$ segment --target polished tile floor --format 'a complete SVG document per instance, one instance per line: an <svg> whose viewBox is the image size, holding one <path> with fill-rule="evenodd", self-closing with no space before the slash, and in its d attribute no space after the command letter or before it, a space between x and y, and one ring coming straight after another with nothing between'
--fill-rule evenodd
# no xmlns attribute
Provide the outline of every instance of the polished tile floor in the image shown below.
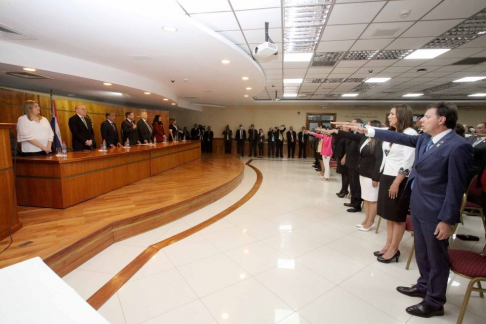
<svg viewBox="0 0 486 324"><path fill-rule="evenodd" d="M311 166L311 160L279 160L259 159L251 163L264 174L262 187L251 200L224 219L194 235L162 250L105 304L99 311L110 323L172 323L176 324L235 323L253 324L262 323L308 324L333 323L455 323L468 281L451 273L445 316L428 319L413 318L403 309L421 300L402 295L395 291L396 286L413 284L418 276L416 264L412 262L410 270L405 270L405 265L412 241L411 236L406 232L401 245L402 258L399 263L385 264L378 263L372 252L381 249L386 237L386 227L383 222L379 234L358 231L355 226L363 217L362 213L347 213L343 203L348 200L337 198L335 194L340 188L340 177L333 172L331 182L322 182ZM233 192L216 202L175 222L120 242L111 246L66 276L64 280L86 299L140 253L147 246L172 236L197 224L223 210L245 195L255 182L256 176L252 168L246 167L244 180ZM481 237L481 242L454 241L452 247L480 251L485 244L479 219L465 217L465 226L459 226L458 233L474 234ZM486 323L486 300L474 294L470 301L464 323Z"/></svg>

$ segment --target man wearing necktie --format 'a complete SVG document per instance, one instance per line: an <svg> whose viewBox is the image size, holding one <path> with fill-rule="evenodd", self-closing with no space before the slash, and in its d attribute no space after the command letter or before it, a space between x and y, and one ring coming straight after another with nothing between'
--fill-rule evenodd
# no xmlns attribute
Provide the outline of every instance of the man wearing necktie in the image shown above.
<svg viewBox="0 0 486 324"><path fill-rule="evenodd" d="M122 132L122 140L125 146L127 140L128 138L130 145L132 145L141 144L138 138L137 126L134 121L134 113L132 112L126 112L125 115L126 119L122 122L121 126Z"/></svg>
<svg viewBox="0 0 486 324"><path fill-rule="evenodd" d="M438 102L429 106L425 115L421 120L424 133L418 136L413 136L396 132L371 128L371 127L357 129L371 137L394 143L415 147L415 160L403 196L410 196L410 209L414 232L414 240L417 264L420 272L420 276L416 284L411 287L397 287L397 291L411 297L421 297L423 301L406 309L407 313L415 316L424 317L443 316L449 272L448 239L453 234L453 226L460 221L460 209L463 195L467 187L467 173L473 161L473 150L471 144L454 132L458 116L457 107L451 103Z"/></svg>
<svg viewBox="0 0 486 324"><path fill-rule="evenodd" d="M231 154L232 144L232 130L230 130L229 125L227 125L222 133L222 134L224 138L225 152L225 154Z"/></svg>
<svg viewBox="0 0 486 324"><path fill-rule="evenodd" d="M257 157L257 149L258 133L253 124L252 124L248 132L249 153L249 157L251 157L253 155L255 157Z"/></svg>
<svg viewBox="0 0 486 324"><path fill-rule="evenodd" d="M141 119L137 122L138 140L142 143L148 144L151 140L152 136L152 128L150 124L149 124L147 120L148 116L147 112L142 112L140 116L141 116Z"/></svg>
<svg viewBox="0 0 486 324"><path fill-rule="evenodd" d="M301 130L298 134L299 148L299 156L297 157L302 158L300 157L306 158L306 149L309 136L306 132L305 134L305 127L303 126Z"/></svg>
<svg viewBox="0 0 486 324"><path fill-rule="evenodd" d="M235 141L236 139L237 145L237 152L242 158L244 155L244 144L246 140L246 131L244 130L242 125L239 125L239 129L236 132Z"/></svg>
<svg viewBox="0 0 486 324"><path fill-rule="evenodd" d="M102 141L105 140L107 147L111 148L115 148L117 146L121 146L119 139L118 133L115 122L115 115L116 114L108 112L110 113L106 113L106 119L101 125L101 131Z"/></svg>
<svg viewBox="0 0 486 324"><path fill-rule="evenodd" d="M75 108L76 114L69 119L69 127L72 134L72 147L73 151L93 150L94 133L91 121L90 119L86 117L87 113L86 107L83 105L77 105Z"/></svg>
<svg viewBox="0 0 486 324"><path fill-rule="evenodd" d="M284 135L283 135L285 131L286 130L285 125L281 125L276 131L277 138L276 139L276 157L284 158L283 157L283 151Z"/></svg>
<svg viewBox="0 0 486 324"><path fill-rule="evenodd" d="M296 142L296 133L293 129L293 126L290 126L289 130L286 134L287 138L287 142L288 154L287 158L294 158Z"/></svg>
<svg viewBox="0 0 486 324"><path fill-rule="evenodd" d="M466 140L472 145L474 153L474 161L469 171L468 178L468 182L470 182L474 176L478 174L482 165L482 161L486 154L486 122L482 122L477 125L474 136L469 136Z"/></svg>

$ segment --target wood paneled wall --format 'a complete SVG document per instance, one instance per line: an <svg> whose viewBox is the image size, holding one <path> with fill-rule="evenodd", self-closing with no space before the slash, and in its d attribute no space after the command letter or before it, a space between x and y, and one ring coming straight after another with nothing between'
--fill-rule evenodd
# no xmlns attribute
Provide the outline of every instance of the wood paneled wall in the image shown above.
<svg viewBox="0 0 486 324"><path fill-rule="evenodd" d="M166 134L168 134L169 118L169 112L160 110L151 110L111 105L98 103L92 103L61 98L56 98L54 95L59 121L59 125L63 141L65 141L68 148L71 148L71 133L69 129L68 122L69 118L75 114L74 107L80 103L86 106L88 114L92 121L95 134L95 138L98 148L101 144L101 138L100 125L106 119L104 115L108 112L115 113L117 127L120 132L121 127L121 123L125 118L125 112L130 111L136 115L135 121L139 120L140 112L147 111L150 124L156 114L161 115ZM0 88L0 123L17 123L18 118L23 114L22 107L23 103L27 100L34 100L38 102L42 109L42 115L50 121L51 115L51 109L50 98L48 94L40 95Z"/></svg>

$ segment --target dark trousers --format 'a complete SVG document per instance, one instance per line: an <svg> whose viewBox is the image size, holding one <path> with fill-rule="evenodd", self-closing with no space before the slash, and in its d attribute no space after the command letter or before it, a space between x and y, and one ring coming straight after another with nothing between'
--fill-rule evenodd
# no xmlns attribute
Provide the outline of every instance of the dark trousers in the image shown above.
<svg viewBox="0 0 486 324"><path fill-rule="evenodd" d="M244 156L244 141L238 141L237 144L237 153L242 156Z"/></svg>
<svg viewBox="0 0 486 324"><path fill-rule="evenodd" d="M362 201L361 196L361 189L359 179L359 174L357 170L353 168L347 168L348 170L349 179L351 195L351 204L353 204L356 208L360 209Z"/></svg>
<svg viewBox="0 0 486 324"><path fill-rule="evenodd" d="M224 142L225 146L225 153L227 154L231 154L232 144L232 142L230 141L226 141Z"/></svg>
<svg viewBox="0 0 486 324"><path fill-rule="evenodd" d="M290 158L290 157L294 158L295 150L295 144L296 146L295 142L293 142L288 143L288 158Z"/></svg>
<svg viewBox="0 0 486 324"><path fill-rule="evenodd" d="M320 171L321 169L321 167L319 159L320 153L316 151L314 151L315 162L316 166Z"/></svg>
<svg viewBox="0 0 486 324"><path fill-rule="evenodd" d="M264 153L264 144L263 142L259 142L258 145L258 156L262 156L264 155L263 151Z"/></svg>
<svg viewBox="0 0 486 324"><path fill-rule="evenodd" d="M306 158L306 145L305 147L304 143L299 142L299 156L297 157L302 158L300 157Z"/></svg>
<svg viewBox="0 0 486 324"><path fill-rule="evenodd" d="M268 157L275 157L276 145L275 141L269 141L268 144Z"/></svg>
<svg viewBox="0 0 486 324"><path fill-rule="evenodd" d="M200 141L201 145L201 151L202 153L206 152L206 142L203 140Z"/></svg>
<svg viewBox="0 0 486 324"><path fill-rule="evenodd" d="M280 157L283 158L283 141L277 141L276 144L276 157Z"/></svg>
<svg viewBox="0 0 486 324"><path fill-rule="evenodd" d="M252 155L256 157L257 155L257 141L249 141L249 156L253 156Z"/></svg>
<svg viewBox="0 0 486 324"><path fill-rule="evenodd" d="M423 216L416 214L412 209L412 221L414 232L414 239L416 259L420 274L417 284L419 290L428 291L424 300L429 304L436 307L443 306L446 302L446 294L449 272L448 240L438 240L434 234L438 222L432 222ZM414 195L421 193L412 191L412 199Z"/></svg>
<svg viewBox="0 0 486 324"><path fill-rule="evenodd" d="M207 143L206 141L206 152L208 153L212 153L212 149L213 143L212 141L208 141Z"/></svg>
<svg viewBox="0 0 486 324"><path fill-rule="evenodd" d="M341 174L342 178L341 177L342 183L342 187L340 191L342 193L348 193L349 181L349 175L347 169L345 170L343 170Z"/></svg>

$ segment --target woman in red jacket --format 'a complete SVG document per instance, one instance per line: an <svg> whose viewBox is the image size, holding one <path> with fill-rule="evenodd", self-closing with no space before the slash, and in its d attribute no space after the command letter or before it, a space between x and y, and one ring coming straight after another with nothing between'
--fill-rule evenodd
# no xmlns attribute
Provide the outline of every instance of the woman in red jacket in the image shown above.
<svg viewBox="0 0 486 324"><path fill-rule="evenodd" d="M160 115L155 115L154 120L152 125L153 131L154 142L162 142L164 141L166 137L163 125L162 121L161 123Z"/></svg>

